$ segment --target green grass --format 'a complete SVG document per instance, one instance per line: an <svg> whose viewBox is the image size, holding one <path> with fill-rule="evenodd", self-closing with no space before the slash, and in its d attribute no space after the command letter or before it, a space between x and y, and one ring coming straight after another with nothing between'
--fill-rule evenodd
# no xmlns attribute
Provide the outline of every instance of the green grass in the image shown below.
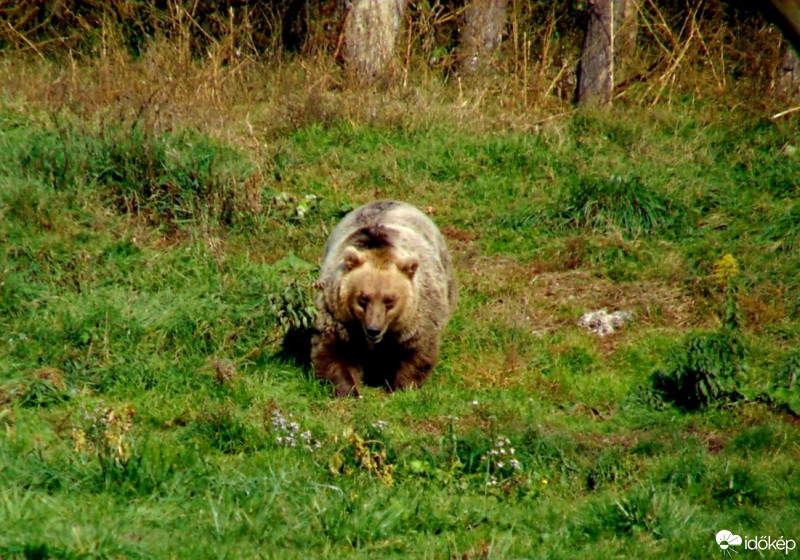
<svg viewBox="0 0 800 560"><path fill-rule="evenodd" d="M442 120L420 127L330 119L272 137L261 156L197 133L92 126L68 114L38 118L3 108L0 120L0 558L339 558L708 557L719 552L713 537L718 530L800 539L800 470L798 361L800 289L796 222L798 161L796 121L782 126L749 116L707 118L699 109L678 108L653 114L630 108L603 114L577 114L536 134L497 131L474 134ZM368 389L363 400L336 400L314 378L305 360L279 350L286 328L307 325L309 291L328 231L347 210L376 197L405 199L429 210L449 238L461 286L459 309L444 337L441 363L422 390L392 395ZM633 323L602 340L576 326L581 313L602 307L634 311ZM737 272L719 276L723 255L732 254Z"/></svg>

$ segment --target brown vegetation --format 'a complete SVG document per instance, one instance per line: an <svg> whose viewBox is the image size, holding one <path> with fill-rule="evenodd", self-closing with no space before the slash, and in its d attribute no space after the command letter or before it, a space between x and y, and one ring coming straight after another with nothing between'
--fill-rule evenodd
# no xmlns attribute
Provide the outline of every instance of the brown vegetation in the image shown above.
<svg viewBox="0 0 800 560"><path fill-rule="evenodd" d="M288 0L271 3L200 3L62 2L51 8L34 1L0 5L0 47L6 54L2 72L6 88L27 91L30 98L84 112L127 109L128 115L110 114L110 118L137 118L169 128L174 113L185 114L199 108L202 122L229 121L236 105L275 105L265 118L272 129L297 126L298 121L344 116L374 117L374 107L364 101L363 91L347 91L348 77L341 64L353 48L345 40L347 26L357 27L357 17L332 0L316 3ZM570 107L576 87L575 75L585 34L586 12L570 2L513 3L502 10L504 2L485 2L468 5L451 1L428 3L411 1L403 11L398 3L394 14L404 13L404 22L391 20L398 32L390 65L386 51L377 58L391 69L386 75L403 90L378 101L382 106L400 103L402 112L431 109L420 105L419 90L436 97L430 104L453 101L452 112L498 100L498 113L513 121L515 111L536 117L561 112ZM664 2L635 2L636 13L624 16L638 21L638 33L621 30L618 43L626 43L625 73L619 73L612 93L614 100L649 104L681 95L705 98L735 95L759 104L776 94L786 45L779 32L756 11L717 0L689 8ZM472 49L491 55L491 72L497 79L436 91L437 86L459 72L458 55ZM478 4L493 13L490 35L470 33L470 22L478 22ZM366 69L364 60L350 65L359 81L373 81L384 70ZM39 66L21 65L17 61L39 59Z"/></svg>

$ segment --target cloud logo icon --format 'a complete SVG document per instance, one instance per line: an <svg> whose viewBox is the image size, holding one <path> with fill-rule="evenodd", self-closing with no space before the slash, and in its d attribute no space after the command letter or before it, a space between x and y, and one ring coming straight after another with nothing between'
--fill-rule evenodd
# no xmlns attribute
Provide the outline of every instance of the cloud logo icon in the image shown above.
<svg viewBox="0 0 800 560"><path fill-rule="evenodd" d="M731 546L737 546L742 544L742 540L741 536L732 534L730 531L724 530L720 530L716 535L716 542L724 552Z"/></svg>

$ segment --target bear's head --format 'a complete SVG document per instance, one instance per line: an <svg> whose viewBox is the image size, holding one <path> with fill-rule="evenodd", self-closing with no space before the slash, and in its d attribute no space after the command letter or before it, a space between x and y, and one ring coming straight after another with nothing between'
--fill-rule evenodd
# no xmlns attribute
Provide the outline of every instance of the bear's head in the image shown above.
<svg viewBox="0 0 800 560"><path fill-rule="evenodd" d="M420 261L414 255L399 255L391 249L368 250L362 251L353 247L347 247L343 257L343 276L340 284L339 297L340 304L345 307L343 314L351 321L360 323L367 341L372 344L378 344L388 332L402 332L413 320L416 307L416 298L413 280Z"/></svg>

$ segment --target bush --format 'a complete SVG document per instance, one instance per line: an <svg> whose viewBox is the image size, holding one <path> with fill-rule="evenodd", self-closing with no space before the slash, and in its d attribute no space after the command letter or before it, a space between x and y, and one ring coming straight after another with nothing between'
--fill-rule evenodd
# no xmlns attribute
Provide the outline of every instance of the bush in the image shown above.
<svg viewBox="0 0 800 560"><path fill-rule="evenodd" d="M652 388L658 397L679 407L688 410L697 410L715 403L733 400L741 396L739 383L745 371L745 347L736 333L724 330L719 332L699 332L688 335L680 348L672 357L672 363L666 371L656 371L651 377Z"/></svg>

